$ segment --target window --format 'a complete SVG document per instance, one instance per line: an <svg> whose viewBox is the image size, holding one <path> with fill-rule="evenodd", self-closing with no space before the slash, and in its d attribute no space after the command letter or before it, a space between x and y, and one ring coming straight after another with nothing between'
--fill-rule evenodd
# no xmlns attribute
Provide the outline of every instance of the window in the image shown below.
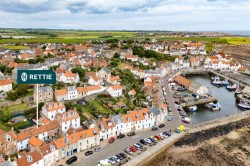
<svg viewBox="0 0 250 166"><path fill-rule="evenodd" d="M89 142L89 140L87 140L87 145Z"/></svg>

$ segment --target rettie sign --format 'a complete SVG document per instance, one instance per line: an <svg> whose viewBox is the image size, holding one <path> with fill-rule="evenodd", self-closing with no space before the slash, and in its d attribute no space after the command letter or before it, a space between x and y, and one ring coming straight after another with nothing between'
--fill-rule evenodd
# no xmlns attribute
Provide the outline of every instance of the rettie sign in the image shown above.
<svg viewBox="0 0 250 166"><path fill-rule="evenodd" d="M56 75L54 71L50 70L17 70L17 83L20 84L55 84L56 82Z"/></svg>

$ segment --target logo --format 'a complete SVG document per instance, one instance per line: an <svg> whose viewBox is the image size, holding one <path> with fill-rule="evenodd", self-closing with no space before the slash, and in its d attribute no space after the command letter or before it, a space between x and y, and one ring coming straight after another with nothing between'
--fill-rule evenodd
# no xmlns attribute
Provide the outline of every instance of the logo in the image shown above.
<svg viewBox="0 0 250 166"><path fill-rule="evenodd" d="M24 82L26 82L28 78L27 73L23 72L21 75L21 80Z"/></svg>

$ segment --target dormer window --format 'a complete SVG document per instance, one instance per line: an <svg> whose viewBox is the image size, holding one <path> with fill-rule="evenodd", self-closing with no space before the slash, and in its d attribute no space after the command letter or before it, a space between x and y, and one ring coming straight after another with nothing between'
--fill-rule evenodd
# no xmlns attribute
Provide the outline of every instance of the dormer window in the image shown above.
<svg viewBox="0 0 250 166"><path fill-rule="evenodd" d="M31 158L33 157L28 155L27 158L27 162L32 162L33 159Z"/></svg>
<svg viewBox="0 0 250 166"><path fill-rule="evenodd" d="M53 152L55 150L55 146L51 145L50 146L50 150Z"/></svg>
<svg viewBox="0 0 250 166"><path fill-rule="evenodd" d="M9 141L7 142L11 141L11 139L10 135L6 134L5 137L6 141Z"/></svg>
<svg viewBox="0 0 250 166"><path fill-rule="evenodd" d="M66 119L66 115L64 113L63 118L64 119Z"/></svg>
<svg viewBox="0 0 250 166"><path fill-rule="evenodd" d="M54 108L57 108L57 103L54 103Z"/></svg>

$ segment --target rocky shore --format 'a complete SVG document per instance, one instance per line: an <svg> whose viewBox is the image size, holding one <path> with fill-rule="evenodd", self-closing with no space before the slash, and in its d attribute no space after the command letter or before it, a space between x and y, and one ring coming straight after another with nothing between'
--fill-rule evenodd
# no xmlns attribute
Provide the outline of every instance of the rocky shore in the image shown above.
<svg viewBox="0 0 250 166"><path fill-rule="evenodd" d="M175 145L157 156L154 159L147 163L147 166L188 166L227 166L231 165L238 166L245 166L250 165L250 118L242 119L242 120L230 123L194 133L189 133L181 139L175 143Z"/></svg>

